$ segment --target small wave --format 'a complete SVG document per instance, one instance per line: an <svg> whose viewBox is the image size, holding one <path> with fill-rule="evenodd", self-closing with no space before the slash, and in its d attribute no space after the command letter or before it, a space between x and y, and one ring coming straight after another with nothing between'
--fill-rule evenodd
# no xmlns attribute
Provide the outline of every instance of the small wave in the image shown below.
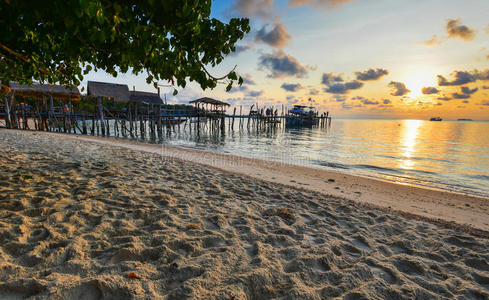
<svg viewBox="0 0 489 300"><path fill-rule="evenodd" d="M348 165L337 163L322 161L316 161L313 163L323 166L338 169L350 169L350 167Z"/></svg>
<svg viewBox="0 0 489 300"><path fill-rule="evenodd" d="M372 165L362 164L357 164L359 165L354 165L354 167L362 169L366 169L370 170L386 172L401 173L402 173L401 171L396 169L383 167L376 166Z"/></svg>
<svg viewBox="0 0 489 300"><path fill-rule="evenodd" d="M476 179L480 180L489 181L489 175L477 174L469 174L465 175L465 177L472 178L472 179Z"/></svg>
<svg viewBox="0 0 489 300"><path fill-rule="evenodd" d="M432 175L436 175L437 173L435 172L423 170L419 170L413 169L414 170L409 170L412 172L426 174Z"/></svg>

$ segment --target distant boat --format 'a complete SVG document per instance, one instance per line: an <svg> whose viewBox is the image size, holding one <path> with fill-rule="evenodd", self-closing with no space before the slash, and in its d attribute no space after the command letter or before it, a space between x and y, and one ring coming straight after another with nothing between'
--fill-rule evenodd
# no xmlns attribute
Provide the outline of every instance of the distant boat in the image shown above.
<svg viewBox="0 0 489 300"><path fill-rule="evenodd" d="M474 121L471 119L461 118L456 121Z"/></svg>
<svg viewBox="0 0 489 300"><path fill-rule="evenodd" d="M430 121L442 121L442 118L438 117L434 117L430 118Z"/></svg>

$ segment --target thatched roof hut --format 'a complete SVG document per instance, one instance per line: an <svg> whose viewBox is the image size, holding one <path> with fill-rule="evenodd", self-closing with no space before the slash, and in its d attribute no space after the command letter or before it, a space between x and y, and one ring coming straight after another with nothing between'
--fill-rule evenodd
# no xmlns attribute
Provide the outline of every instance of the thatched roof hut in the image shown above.
<svg viewBox="0 0 489 300"><path fill-rule="evenodd" d="M218 106L222 106L222 107L226 106L230 106L230 104L222 101L206 97L204 97L188 102L191 104L197 104L195 105L202 104L209 104Z"/></svg>
<svg viewBox="0 0 489 300"><path fill-rule="evenodd" d="M88 81L87 90L87 96L96 98L98 97L107 98L111 98L118 102L130 102L130 96L128 86L123 84L107 83L104 82Z"/></svg>
<svg viewBox="0 0 489 300"><path fill-rule="evenodd" d="M148 104L163 104L163 102L159 95L156 93L147 92L139 91L130 91L130 101L136 103L140 102Z"/></svg>
<svg viewBox="0 0 489 300"><path fill-rule="evenodd" d="M42 84L33 84L32 86L20 84L15 82L11 82L9 86L10 90L14 91L16 96L17 95L28 97L41 97L45 95L50 95L54 98L60 99L77 100L81 100L81 95L78 88L69 88L62 86L58 85Z"/></svg>

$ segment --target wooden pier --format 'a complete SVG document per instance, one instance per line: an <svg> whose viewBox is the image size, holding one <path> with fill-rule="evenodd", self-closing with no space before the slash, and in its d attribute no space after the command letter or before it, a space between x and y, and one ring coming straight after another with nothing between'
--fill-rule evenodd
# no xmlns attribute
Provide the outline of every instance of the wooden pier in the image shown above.
<svg viewBox="0 0 489 300"><path fill-rule="evenodd" d="M239 129L251 129L259 131L285 126L287 119L292 117L282 105L280 110L274 107L260 107L256 104L251 106L248 113L243 113L243 106L231 108L229 104L221 101L209 98L202 98L189 102L193 105L167 105L162 102L159 93L153 93L134 91L129 91L126 85L111 84L96 82L89 82L87 96L82 97L77 89L68 89L64 87L47 85L35 85L31 87L11 83L10 92L3 95L3 101L0 105L0 126L16 129L58 132L104 136L157 140L162 139L164 135L174 133L183 129L198 132L202 130L220 132L225 132L226 125L230 130L234 130L235 126ZM323 128L331 125L331 117L326 113L315 117L317 121L314 126ZM227 114L226 110L232 110L232 114Z"/></svg>

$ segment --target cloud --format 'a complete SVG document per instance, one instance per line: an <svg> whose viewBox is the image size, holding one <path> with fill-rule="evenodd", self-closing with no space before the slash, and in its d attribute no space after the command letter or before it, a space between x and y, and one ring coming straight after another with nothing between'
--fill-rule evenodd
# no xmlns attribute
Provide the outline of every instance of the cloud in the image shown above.
<svg viewBox="0 0 489 300"><path fill-rule="evenodd" d="M242 76L243 80L243 84L246 85L255 85L255 82L253 80L251 75L250 74L246 74Z"/></svg>
<svg viewBox="0 0 489 300"><path fill-rule="evenodd" d="M261 96L264 92L265 91L249 91L246 95L250 97L257 97Z"/></svg>
<svg viewBox="0 0 489 300"><path fill-rule="evenodd" d="M280 48L280 49L287 44L291 37L287 32L285 26L281 23L279 23L274 25L274 26L271 30L267 32L268 25L263 26L257 33L255 39L256 41L260 41L269 45L273 47Z"/></svg>
<svg viewBox="0 0 489 300"><path fill-rule="evenodd" d="M468 104L470 102L467 100L465 100L461 102Z"/></svg>
<svg viewBox="0 0 489 300"><path fill-rule="evenodd" d="M362 103L365 105L377 105L380 103L377 101L366 99L367 100L363 100Z"/></svg>
<svg viewBox="0 0 489 300"><path fill-rule="evenodd" d="M291 105L296 104L299 102L299 99L298 99L293 96L288 96L287 99L287 104Z"/></svg>
<svg viewBox="0 0 489 300"><path fill-rule="evenodd" d="M361 104L353 104L345 102L342 103L342 108L348 110L354 108L360 108L364 106Z"/></svg>
<svg viewBox="0 0 489 300"><path fill-rule="evenodd" d="M357 100L361 101L364 105L377 105L380 103L377 101L371 100L362 96L357 96L350 99L353 100Z"/></svg>
<svg viewBox="0 0 489 300"><path fill-rule="evenodd" d="M335 82L342 82L344 81L341 75L336 75L332 73L323 73L322 78L322 84L326 85L330 85Z"/></svg>
<svg viewBox="0 0 489 300"><path fill-rule="evenodd" d="M294 92L298 91L298 90L303 88L300 83L295 84L291 84L283 83L281 86L281 88L285 90L290 92Z"/></svg>
<svg viewBox="0 0 489 300"><path fill-rule="evenodd" d="M489 106L489 100L484 100L479 104L485 106Z"/></svg>
<svg viewBox="0 0 489 300"><path fill-rule="evenodd" d="M322 84L326 85L327 87L323 89L325 92L335 94L346 94L351 90L360 89L364 84L361 82L356 80L345 82L341 75L330 73L323 73L322 78Z"/></svg>
<svg viewBox="0 0 489 300"><path fill-rule="evenodd" d="M361 72L355 72L357 80L366 81L378 80L378 79L389 74L389 71L385 69L378 68L376 69L369 69L365 71Z"/></svg>
<svg viewBox="0 0 489 300"><path fill-rule="evenodd" d="M314 4L318 6L325 6L330 9L342 4L344 4L349 2L352 0L290 0L288 5L291 7L297 7L303 5L310 4Z"/></svg>
<svg viewBox="0 0 489 300"><path fill-rule="evenodd" d="M253 47L249 44L245 45L239 45L235 46L235 51L230 53L229 52L229 56L238 56L239 54L244 52L252 48Z"/></svg>
<svg viewBox="0 0 489 300"><path fill-rule="evenodd" d="M455 99L468 99L470 98L472 94L476 93L478 90L478 88L471 89L468 87L461 87L461 93L452 93L452 97Z"/></svg>
<svg viewBox="0 0 489 300"><path fill-rule="evenodd" d="M384 105L387 105L392 103L391 100L387 99L384 99L383 102Z"/></svg>
<svg viewBox="0 0 489 300"><path fill-rule="evenodd" d="M452 100L452 98L445 96L441 96L443 97L439 97L436 99L444 101L448 101Z"/></svg>
<svg viewBox="0 0 489 300"><path fill-rule="evenodd" d="M355 80L352 81L343 83L335 83L331 85L324 89L325 92L335 94L345 94L352 90L360 89L364 84L362 82Z"/></svg>
<svg viewBox="0 0 489 300"><path fill-rule="evenodd" d="M461 89L462 93L467 94L473 94L478 91L478 88L471 89L468 87L461 87Z"/></svg>
<svg viewBox="0 0 489 300"><path fill-rule="evenodd" d="M318 95L319 93L319 91L315 89L311 89L309 92L309 95Z"/></svg>
<svg viewBox="0 0 489 300"><path fill-rule="evenodd" d="M400 82L391 81L391 82L387 85L393 89L393 93L392 91L391 95L396 96L403 96L410 92L410 90L406 88L405 84Z"/></svg>
<svg viewBox="0 0 489 300"><path fill-rule="evenodd" d="M241 76L243 79L243 84L240 86L237 85L232 88L229 92L230 93L243 92L248 91L248 85L255 85L255 83L252 79L251 75L250 74L246 74Z"/></svg>
<svg viewBox="0 0 489 300"><path fill-rule="evenodd" d="M439 91L437 88L433 87L426 87L422 88L422 93L426 95L432 94L436 94L440 92Z"/></svg>
<svg viewBox="0 0 489 300"><path fill-rule="evenodd" d="M486 85L482 86L482 89L486 90L489 89L489 86L484 86Z"/></svg>
<svg viewBox="0 0 489 300"><path fill-rule="evenodd" d="M243 84L244 85L238 86L233 86L233 88L228 92L230 93L243 92L248 90L248 87L247 86Z"/></svg>
<svg viewBox="0 0 489 300"><path fill-rule="evenodd" d="M284 53L284 52L280 50L272 54L264 54L259 57L259 66L269 71L268 77L273 78L280 78L288 76L294 76L300 78L305 76L311 67L301 65L297 59Z"/></svg>
<svg viewBox="0 0 489 300"><path fill-rule="evenodd" d="M432 35L434 36L430 39L422 43L425 44L427 46L436 46L441 44L444 42L441 40L439 40L437 35Z"/></svg>
<svg viewBox="0 0 489 300"><path fill-rule="evenodd" d="M478 80L489 80L489 70L482 71L474 70L472 71L456 71L451 74L456 78L452 81L448 81L443 75L438 75L438 86L456 86L474 82Z"/></svg>
<svg viewBox="0 0 489 300"><path fill-rule="evenodd" d="M452 97L455 99L466 99L470 98L470 94L465 94L461 93L463 94L457 93L452 93Z"/></svg>
<svg viewBox="0 0 489 300"><path fill-rule="evenodd" d="M333 101L336 102L344 102L346 99L346 97L341 95L334 95L333 97Z"/></svg>
<svg viewBox="0 0 489 300"><path fill-rule="evenodd" d="M466 41L471 41L475 37L476 33L474 30L464 25L458 25L461 21L461 19L448 19L447 22L446 28L449 38L459 38Z"/></svg>
<svg viewBox="0 0 489 300"><path fill-rule="evenodd" d="M270 18L273 13L275 9L274 4L274 0L237 0L233 7L233 9L240 13L242 16L249 17L259 17L265 19Z"/></svg>

